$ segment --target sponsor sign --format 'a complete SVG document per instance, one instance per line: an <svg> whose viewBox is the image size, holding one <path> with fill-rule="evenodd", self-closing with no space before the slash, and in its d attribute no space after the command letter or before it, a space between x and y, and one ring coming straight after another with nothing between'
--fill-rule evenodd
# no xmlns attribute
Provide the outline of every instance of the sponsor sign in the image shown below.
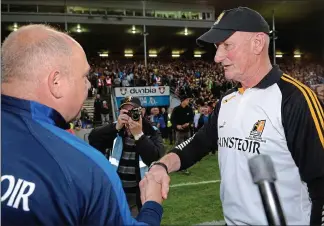
<svg viewBox="0 0 324 226"><path fill-rule="evenodd" d="M169 106L170 104L170 96L140 96L142 97L137 97L140 99L142 107L146 107L161 106ZM116 97L118 108L120 107L121 103L121 101L125 98L123 97Z"/></svg>
<svg viewBox="0 0 324 226"><path fill-rule="evenodd" d="M151 96L149 97L156 96L169 96L170 94L170 87L168 86L146 86L144 87L119 87L115 88L115 94L117 98L120 97L131 96L135 96L139 97L144 96Z"/></svg>

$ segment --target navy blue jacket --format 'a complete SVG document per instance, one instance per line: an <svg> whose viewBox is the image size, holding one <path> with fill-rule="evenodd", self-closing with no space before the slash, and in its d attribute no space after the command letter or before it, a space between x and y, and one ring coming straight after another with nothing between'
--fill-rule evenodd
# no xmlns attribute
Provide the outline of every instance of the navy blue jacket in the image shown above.
<svg viewBox="0 0 324 226"><path fill-rule="evenodd" d="M144 225L160 225L163 210L161 205L152 201L146 202L136 220L131 216L124 192L119 177L106 158L98 151L80 139L61 128L66 124L60 114L54 110L36 102L19 99L2 95L1 146L2 154L1 199L2 211L1 220L2 225L34 225L38 224L49 225Z"/></svg>

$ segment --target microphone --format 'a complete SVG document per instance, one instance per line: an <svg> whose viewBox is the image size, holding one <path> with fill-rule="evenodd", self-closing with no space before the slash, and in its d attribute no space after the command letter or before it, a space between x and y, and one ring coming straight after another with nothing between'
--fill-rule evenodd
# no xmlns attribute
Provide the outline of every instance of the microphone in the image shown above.
<svg viewBox="0 0 324 226"><path fill-rule="evenodd" d="M276 175L272 160L271 160L270 156L266 155L259 155L254 157L249 160L249 166L253 181L258 186L267 219L269 225L281 225L286 226L285 218L283 212L275 186Z"/></svg>

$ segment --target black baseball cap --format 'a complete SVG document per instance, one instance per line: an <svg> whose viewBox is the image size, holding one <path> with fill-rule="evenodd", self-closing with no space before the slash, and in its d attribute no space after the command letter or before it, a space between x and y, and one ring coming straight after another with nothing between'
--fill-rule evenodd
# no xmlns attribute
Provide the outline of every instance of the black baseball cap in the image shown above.
<svg viewBox="0 0 324 226"><path fill-rule="evenodd" d="M188 95L184 95L186 94L180 96L180 101L182 102L186 100L186 99L190 99L191 97Z"/></svg>
<svg viewBox="0 0 324 226"><path fill-rule="evenodd" d="M123 100L122 100L120 108L121 108L125 105L131 105L136 108L141 107L141 102L139 98L130 96L125 97Z"/></svg>
<svg viewBox="0 0 324 226"><path fill-rule="evenodd" d="M197 39L197 44L201 46L205 43L217 43L225 41L227 39L237 31L248 32L263 32L269 34L270 32L269 24L266 21L259 13L247 7L240 7L232 9L223 11L218 17L216 21L209 31L205 33Z"/></svg>

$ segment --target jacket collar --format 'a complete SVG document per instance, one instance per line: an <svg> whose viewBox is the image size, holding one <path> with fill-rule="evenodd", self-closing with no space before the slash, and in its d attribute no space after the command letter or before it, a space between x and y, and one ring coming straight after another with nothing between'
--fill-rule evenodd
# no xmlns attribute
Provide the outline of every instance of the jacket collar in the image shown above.
<svg viewBox="0 0 324 226"><path fill-rule="evenodd" d="M284 73L280 70L278 65L274 65L270 71L268 73L258 84L251 88L254 88L265 89L274 84L278 82L283 74ZM244 93L244 89L243 89L241 84L240 84L236 86L235 90L239 91L240 94Z"/></svg>
<svg viewBox="0 0 324 226"><path fill-rule="evenodd" d="M60 113L59 113L55 110L49 107L34 101L33 101L21 99L1 94L2 101L1 106L3 110L9 111L15 114L27 117L31 117L33 120L42 121L59 127L63 129L65 129L69 128L68 124L66 122Z"/></svg>
<svg viewBox="0 0 324 226"><path fill-rule="evenodd" d="M278 82L280 79L283 73L279 68L279 66L278 65L274 65L273 67L268 73L255 87L256 88L264 89Z"/></svg>

